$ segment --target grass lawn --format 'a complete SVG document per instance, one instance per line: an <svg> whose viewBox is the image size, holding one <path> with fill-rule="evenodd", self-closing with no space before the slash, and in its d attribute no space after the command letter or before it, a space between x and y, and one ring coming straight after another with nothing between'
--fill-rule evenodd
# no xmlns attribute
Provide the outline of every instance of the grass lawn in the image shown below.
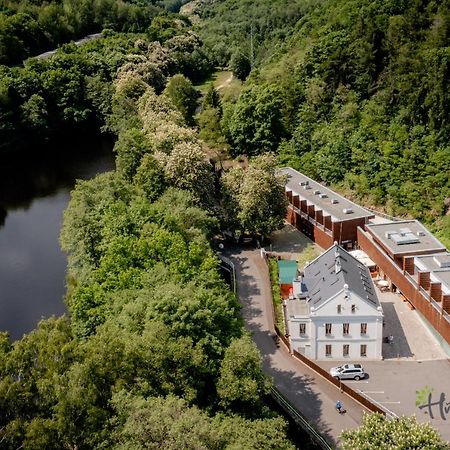
<svg viewBox="0 0 450 450"><path fill-rule="evenodd" d="M193 86L203 95L205 94L207 90L211 83L213 83L216 89L227 81L232 73L231 71L224 70L220 70L213 73L210 78L206 80L201 84Z"/></svg>
<svg viewBox="0 0 450 450"><path fill-rule="evenodd" d="M307 262L311 262L317 257L320 255L320 252L316 245L312 243L308 243L303 250L299 253L298 258L298 266L300 270L303 270Z"/></svg>
<svg viewBox="0 0 450 450"><path fill-rule="evenodd" d="M270 277L272 292L272 298L275 314L275 324L284 335L286 332L284 319L283 312L283 302L281 294L281 290L279 282L279 278L278 263L276 257L269 257L268 261Z"/></svg>
<svg viewBox="0 0 450 450"><path fill-rule="evenodd" d="M219 91L222 97L237 97L242 87L242 82L234 77L231 71L227 70L218 70L211 75L211 77L202 83L194 86L201 95L205 95L211 83L213 83L215 88Z"/></svg>

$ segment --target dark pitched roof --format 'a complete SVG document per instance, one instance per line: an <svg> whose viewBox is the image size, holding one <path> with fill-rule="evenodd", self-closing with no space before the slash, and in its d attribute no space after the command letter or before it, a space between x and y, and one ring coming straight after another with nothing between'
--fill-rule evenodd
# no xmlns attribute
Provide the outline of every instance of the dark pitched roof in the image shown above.
<svg viewBox="0 0 450 450"><path fill-rule="evenodd" d="M375 307L380 306L375 290L370 273L366 267L341 247L336 244L305 267L303 280L308 290L308 295L310 299L310 306L317 307L342 290L347 286L349 290L370 303Z"/></svg>

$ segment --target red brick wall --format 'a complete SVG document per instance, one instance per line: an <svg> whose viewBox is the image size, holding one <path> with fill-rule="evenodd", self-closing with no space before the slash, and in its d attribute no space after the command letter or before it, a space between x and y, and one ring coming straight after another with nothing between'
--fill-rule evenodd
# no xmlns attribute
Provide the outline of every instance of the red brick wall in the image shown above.
<svg viewBox="0 0 450 450"><path fill-rule="evenodd" d="M294 203L292 203L295 207L299 208L300 206L300 199L298 195L294 195L292 201Z"/></svg>
<svg viewBox="0 0 450 450"><path fill-rule="evenodd" d="M447 294L442 296L442 302L443 308L446 312L450 314L450 295Z"/></svg>
<svg viewBox="0 0 450 450"><path fill-rule="evenodd" d="M326 228L330 231L332 231L332 225L331 216L325 216L324 219L324 224Z"/></svg>
<svg viewBox="0 0 450 450"><path fill-rule="evenodd" d="M307 201L305 200L301 200L300 203L300 208L302 212L307 213Z"/></svg>
<svg viewBox="0 0 450 450"><path fill-rule="evenodd" d="M321 210L317 210L315 213L315 220L321 224L323 224L323 212Z"/></svg>
<svg viewBox="0 0 450 450"><path fill-rule="evenodd" d="M314 219L315 217L315 206L313 205L308 205L307 209L307 213L310 217Z"/></svg>
<svg viewBox="0 0 450 450"><path fill-rule="evenodd" d="M381 248L376 245L361 228L358 228L358 245L377 265L401 291L408 300L430 323L445 340L450 344L450 324L437 309L436 310L423 294L413 283L408 280L401 269L397 267L393 260L386 255ZM450 310L450 298L447 303Z"/></svg>
<svg viewBox="0 0 450 450"><path fill-rule="evenodd" d="M403 270L407 271L409 274L413 275L414 273L414 257L404 257L403 260Z"/></svg>
<svg viewBox="0 0 450 450"><path fill-rule="evenodd" d="M365 218L361 218L359 219L354 219L346 221L332 223L333 241L341 242L346 241L357 242L357 227L359 226L363 227L365 223Z"/></svg>
<svg viewBox="0 0 450 450"><path fill-rule="evenodd" d="M430 273L428 272L419 272L418 275L418 284L423 288L427 291L430 287Z"/></svg>
<svg viewBox="0 0 450 450"><path fill-rule="evenodd" d="M442 290L441 283L439 282L431 282L430 285L430 296L435 300L439 302L441 301L442 294Z"/></svg>
<svg viewBox="0 0 450 450"><path fill-rule="evenodd" d="M328 235L324 231L317 227L314 227L314 241L321 247L326 250L332 246L334 242L332 236Z"/></svg>

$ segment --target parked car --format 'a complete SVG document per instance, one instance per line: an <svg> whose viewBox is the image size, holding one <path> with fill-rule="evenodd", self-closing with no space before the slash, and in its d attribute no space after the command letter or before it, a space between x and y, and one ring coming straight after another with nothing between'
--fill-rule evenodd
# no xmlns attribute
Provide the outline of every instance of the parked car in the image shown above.
<svg viewBox="0 0 450 450"><path fill-rule="evenodd" d="M360 364L347 364L340 366L331 368L330 373L334 378L338 380L343 379L350 379L359 380L365 378L365 374L363 366Z"/></svg>

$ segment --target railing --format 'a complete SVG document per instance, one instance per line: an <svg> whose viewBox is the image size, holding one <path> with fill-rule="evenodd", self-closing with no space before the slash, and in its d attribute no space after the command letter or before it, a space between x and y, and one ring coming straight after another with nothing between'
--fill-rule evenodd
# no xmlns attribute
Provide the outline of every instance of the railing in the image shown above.
<svg viewBox="0 0 450 450"><path fill-rule="evenodd" d="M219 254L218 256L221 261L225 264L226 268L231 274L231 279L232 289L235 294L236 292L236 280L235 267L233 262L228 258L224 257L224 256Z"/></svg>
<svg viewBox="0 0 450 450"><path fill-rule="evenodd" d="M374 214L383 218L393 221L401 221L406 219L404 219L395 217L375 210L370 208L365 207L363 208Z"/></svg>
<svg viewBox="0 0 450 450"><path fill-rule="evenodd" d="M281 394L279 390L272 386L271 391L271 396L286 413L305 431L308 433L312 440L324 450L332 450L333 448L324 438L308 421L285 397Z"/></svg>

